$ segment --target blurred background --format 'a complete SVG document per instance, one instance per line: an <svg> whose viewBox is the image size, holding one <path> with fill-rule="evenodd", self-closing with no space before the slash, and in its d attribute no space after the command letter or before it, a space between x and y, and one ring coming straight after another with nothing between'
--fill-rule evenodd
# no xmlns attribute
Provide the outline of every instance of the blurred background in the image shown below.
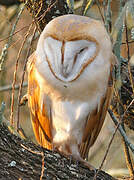
<svg viewBox="0 0 134 180"><path fill-rule="evenodd" d="M29 30L29 28L32 23L32 17L26 7L23 11L24 4L18 3L18 1L14 1L10 4L3 5L2 1L0 1L0 61L1 64L4 55L4 63L2 63L2 67L0 70L0 104L4 101L6 105L4 113L4 121L9 127L10 125L11 107L13 94L12 89L12 84L14 80L14 74L16 71L16 83L15 81L16 88L14 92L13 120L16 128L17 115L18 97L18 88L22 78L25 59L27 58L27 49L29 48L32 34L34 27ZM134 73L133 69L134 63L134 15L133 17L131 2L134 3L133 0L131 1L121 0L123 1L115 0L107 1L103 0L97 1L93 1L89 0L84 12L86 16L87 16L104 21L107 17L107 24L105 24L113 42L113 46L116 45L116 42L119 37L119 30L122 36L119 42L120 46L120 50L116 51L116 55L118 55L118 51L121 58L122 57L125 64L129 58L132 72L132 79L131 84L133 88L134 80ZM122 137L118 131L115 136L102 169L113 175L117 177L129 176L129 173L126 164L124 152L123 148ZM98 138L95 144L91 149L89 153L89 162L97 168L99 167L103 159L112 136L115 130L115 126L108 113L104 125ZM36 142L33 134L27 102L26 105L20 107L20 125L23 130L26 137L32 141ZM84 0L78 0L74 1L74 5L73 9L75 14L81 14ZM134 143L133 128L126 127L127 135L132 143ZM35 50L39 35L37 32L32 44L31 53ZM25 74L24 81L24 86L22 92L22 96L27 93L27 74ZM130 121L134 122L134 106L132 106L131 111ZM129 42L129 53L126 41L126 31L124 30L125 26L124 21L127 25L127 38ZM116 109L117 103L114 107L113 103L111 107L119 119L119 117ZM122 87L122 80L117 82L117 86ZM134 98L134 92L130 94L132 101ZM71 1L68 0L68 5L72 8L70 4ZM124 83L126 80L126 76L124 74ZM129 88L131 92L134 89ZM133 157L133 155L130 151L131 157ZM110 12L110 14L106 14L106 12ZM14 28L14 31L12 35L11 34ZM125 68L125 73L128 72ZM5 55L5 48L7 55ZM126 102L123 103L124 107ZM9 46L7 49L7 44Z"/></svg>

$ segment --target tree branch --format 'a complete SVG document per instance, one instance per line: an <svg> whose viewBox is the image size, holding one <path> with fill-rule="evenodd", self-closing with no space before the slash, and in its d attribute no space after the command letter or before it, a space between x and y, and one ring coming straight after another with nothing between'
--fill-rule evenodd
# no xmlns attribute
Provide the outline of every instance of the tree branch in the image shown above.
<svg viewBox="0 0 134 180"><path fill-rule="evenodd" d="M25 141L14 135L10 133L8 129L4 124L0 124L0 170L1 168L0 175L0 179L5 180L15 180L20 178L21 179L26 180L45 179L43 180L50 179L60 179L60 180L64 179L69 179L73 180L78 179L91 179L94 177L95 173L94 171L91 171L81 163L76 163L76 162L65 157L61 154L44 149L30 142L26 141ZM113 180L114 178L102 171L100 171L97 176L97 180Z"/></svg>
<svg viewBox="0 0 134 180"><path fill-rule="evenodd" d="M129 147L134 154L134 146L129 140L126 134L121 125L120 123L118 128L120 133L124 139L126 143ZM116 126L118 125L118 122L111 109L108 110L108 111L112 119Z"/></svg>
<svg viewBox="0 0 134 180"><path fill-rule="evenodd" d="M12 90L12 85L8 85L0 87L0 92L4 92L7 91ZM24 82L23 85L23 87L27 87L27 82ZM18 87L21 85L15 85L15 88L16 90L20 88Z"/></svg>
<svg viewBox="0 0 134 180"><path fill-rule="evenodd" d="M72 10L69 8L67 2L66 4L66 0L38 0L34 1L20 0L21 1L25 3L28 10L32 16L36 24L39 31L40 33L43 30L46 24L56 17L67 14L73 14Z"/></svg>

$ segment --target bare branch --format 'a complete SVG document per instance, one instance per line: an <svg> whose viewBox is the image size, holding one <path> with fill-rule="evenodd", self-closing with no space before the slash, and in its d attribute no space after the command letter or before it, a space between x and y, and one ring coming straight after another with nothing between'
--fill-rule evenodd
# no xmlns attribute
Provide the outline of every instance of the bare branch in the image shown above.
<svg viewBox="0 0 134 180"><path fill-rule="evenodd" d="M8 42L7 42L2 50L2 52L0 56L0 73L2 70L3 66L7 53L7 51L12 41L12 38L15 31L16 27L17 24L24 9L24 7L23 5L17 16L16 21L13 26L9 36Z"/></svg>
<svg viewBox="0 0 134 180"><path fill-rule="evenodd" d="M3 92L12 90L12 85L5 85L7 86L0 87L0 92ZM15 85L14 89L16 90L19 89L19 85ZM23 85L23 87L27 87L27 82L24 82Z"/></svg>
<svg viewBox="0 0 134 180"><path fill-rule="evenodd" d="M120 123L118 123L118 122L111 109L108 110L108 111L113 121L116 126L119 124L119 126L118 128L120 133L124 139L126 143L134 154L134 145L131 143L123 129Z"/></svg>

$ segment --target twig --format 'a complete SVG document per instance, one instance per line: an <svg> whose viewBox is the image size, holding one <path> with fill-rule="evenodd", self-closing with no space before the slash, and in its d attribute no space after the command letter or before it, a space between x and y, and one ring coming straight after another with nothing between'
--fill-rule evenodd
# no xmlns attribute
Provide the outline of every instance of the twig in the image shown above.
<svg viewBox="0 0 134 180"><path fill-rule="evenodd" d="M43 14L39 17L38 18L38 22L42 21L46 15L47 12L51 10L51 8L55 6L57 2L57 0L52 4L50 3L48 6L48 7Z"/></svg>
<svg viewBox="0 0 134 180"><path fill-rule="evenodd" d="M127 26L126 19L125 17L125 21L126 35L126 46L128 58L128 66L129 78L130 80L133 93L134 96L134 86L133 79L131 71L129 62L130 58L130 53L128 39L128 31Z"/></svg>
<svg viewBox="0 0 134 180"><path fill-rule="evenodd" d="M86 7L87 1L88 0L83 0L83 2L81 10L81 14L83 15Z"/></svg>
<svg viewBox="0 0 134 180"><path fill-rule="evenodd" d="M105 21L101 10L99 1L97 0L96 1L96 3L100 13L101 17L103 21L104 24L105 22Z"/></svg>
<svg viewBox="0 0 134 180"><path fill-rule="evenodd" d="M118 122L111 109L108 109L108 111L112 119L116 126L116 128L109 143L108 147L105 154L101 164L95 175L93 180L96 180L97 176L99 172L102 168L107 156L112 143L116 133L119 128L119 130L120 132L124 139L124 140L128 146L129 146L133 153L134 153L134 146L129 140L125 132L122 127L121 122L123 121L121 121L125 115L128 109L132 104L134 100L133 98L133 100L129 105L125 111L122 117L121 118L120 122Z"/></svg>
<svg viewBox="0 0 134 180"><path fill-rule="evenodd" d="M128 44L134 43L134 40L130 40L129 42L128 40ZM120 43L123 45L127 43L125 42Z"/></svg>
<svg viewBox="0 0 134 180"><path fill-rule="evenodd" d="M42 168L41 173L40 180L42 180L44 173L45 168L44 167L44 161L45 157L43 152L41 152L42 160Z"/></svg>
<svg viewBox="0 0 134 180"><path fill-rule="evenodd" d="M128 145L134 154L134 145L132 145L128 139L125 131L123 127L124 125L122 127L121 122L123 121L118 122L113 113L109 108L109 113L111 117L115 124L115 125L119 125L119 130L121 134L123 137L124 152L125 154L127 166L130 173L130 176L133 177L134 177L134 171L132 162L129 151L128 147ZM123 117L133 102L134 101L132 101L127 108L124 113L122 117L123 119ZM131 148L130 146L131 144Z"/></svg>
<svg viewBox="0 0 134 180"><path fill-rule="evenodd" d="M125 141L124 137L123 140L124 151L126 163L130 174L130 177L134 177L134 171L132 161L130 154L129 149L126 142ZM126 20L126 16L125 18L125 22L126 34L126 46L128 58L128 67L129 77L131 84L133 93L134 95L134 87L132 77L132 75L129 62L130 58L130 53L128 39L128 32ZM122 126L122 127L125 133L124 122L124 120ZM129 105L130 106L126 108L128 109L130 107L132 103L132 101Z"/></svg>
<svg viewBox="0 0 134 180"><path fill-rule="evenodd" d="M112 21L111 18L111 0L108 0L107 5L107 6L106 14L104 10L105 23L105 26L107 30L108 33L111 33L112 26L111 21Z"/></svg>
<svg viewBox="0 0 134 180"><path fill-rule="evenodd" d="M3 119L3 115L5 108L5 103L3 102L1 103L0 112L0 123L1 123Z"/></svg>
<svg viewBox="0 0 134 180"><path fill-rule="evenodd" d="M41 155L42 157L42 168L41 173L40 180L42 180L44 172L45 168L44 170L44 153L43 152L35 151L34 151L28 147L28 148L22 144L21 145L22 147L28 151L34 154Z"/></svg>
<svg viewBox="0 0 134 180"><path fill-rule="evenodd" d="M24 5L19 12L16 18L16 21L13 26L9 36L8 42L7 42L2 50L2 52L0 56L0 73L2 71L3 65L4 64L7 53L7 51L12 41L12 39L14 32L16 28L16 26L24 9L25 5Z"/></svg>
<svg viewBox="0 0 134 180"><path fill-rule="evenodd" d="M10 38L11 37L12 37L16 34L23 30L23 29L28 28L30 24L26 26L25 26L18 30L13 33L13 34L1 39L0 38L0 42L4 41Z"/></svg>
<svg viewBox="0 0 134 180"><path fill-rule="evenodd" d="M131 143L123 129L120 122L118 122L111 109L108 110L108 111L112 119L116 126L117 125L119 124L119 128L118 128L120 133L124 139L126 143L134 154L134 145Z"/></svg>
<svg viewBox="0 0 134 180"><path fill-rule="evenodd" d="M89 0L84 10L83 14L85 17L88 11L91 7L93 4L95 0Z"/></svg>
<svg viewBox="0 0 134 180"><path fill-rule="evenodd" d="M10 122L11 126L15 125L14 124L13 122L13 118L14 104L14 92L16 80L17 71L18 67L18 63L20 58L21 53L27 38L29 34L33 24L31 24L27 32L24 37L24 39L19 50L17 57L15 69L13 82L12 85L12 98L11 107Z"/></svg>
<svg viewBox="0 0 134 180"><path fill-rule="evenodd" d="M34 38L37 28L38 27L35 27L32 35L31 41L29 45L29 48L27 52L27 55L26 55L24 64L22 77L20 85L18 99L17 114L17 132L20 128L19 117L20 107L20 103L21 99L22 89L24 78L24 77L26 70L26 66L28 59L28 58L30 55L31 48L32 42Z"/></svg>
<svg viewBox="0 0 134 180"><path fill-rule="evenodd" d="M33 2L31 1L32 6L30 7L32 11L33 10L32 16L34 20L34 22L36 26L36 27L38 30L39 34L41 34L41 29L39 25L37 20L36 15L34 8L35 7L34 4L34 0ZM37 15L39 13L40 9L39 7L39 9Z"/></svg>
<svg viewBox="0 0 134 180"><path fill-rule="evenodd" d="M0 87L0 92L3 92L12 90L12 85L5 85L7 86ZM14 89L16 90L19 89L19 85L15 85ZM27 87L27 82L24 82L23 85L23 87Z"/></svg>
<svg viewBox="0 0 134 180"><path fill-rule="evenodd" d="M127 167L129 171L130 177L134 177L134 172L132 160L130 154L129 149L124 139L125 138L122 138L123 140L124 152L126 161ZM122 126L125 133L125 131L124 124L122 124Z"/></svg>
<svg viewBox="0 0 134 180"><path fill-rule="evenodd" d="M69 7L74 13L74 0L67 0L67 2L69 6Z"/></svg>
<svg viewBox="0 0 134 180"><path fill-rule="evenodd" d="M109 143L106 151L103 159L99 168L95 174L94 178L92 179L95 180L96 180L97 176L99 172L102 168L107 156L112 143L117 131L119 127L119 123L118 123L115 130Z"/></svg>

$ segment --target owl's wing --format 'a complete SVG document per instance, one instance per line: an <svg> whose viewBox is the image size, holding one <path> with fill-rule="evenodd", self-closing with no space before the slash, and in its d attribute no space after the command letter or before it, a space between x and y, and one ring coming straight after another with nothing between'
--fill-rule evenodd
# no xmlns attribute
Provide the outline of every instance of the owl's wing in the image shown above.
<svg viewBox="0 0 134 180"><path fill-rule="evenodd" d="M101 98L100 103L92 112L89 116L87 120L86 127L85 125L84 133L82 141L82 144L80 146L80 153L82 158L84 159L88 157L89 148L93 145L102 127L104 120L105 119L108 108L110 101L113 87L112 86L112 81L113 83L112 77L112 73L113 65L111 65L111 72L109 78L109 80L107 88L105 95Z"/></svg>
<svg viewBox="0 0 134 180"><path fill-rule="evenodd" d="M51 123L50 114L47 112L50 112L50 109L48 105L49 103L48 101L50 100L45 96L46 95L41 93L39 84L38 83L37 78L35 73L36 69L35 64L36 56L34 52L30 57L28 61L28 67L27 65L28 75L28 102L30 110L33 129L36 139L39 144L45 148L50 149L52 149L51 138L52 140L51 129Z"/></svg>

